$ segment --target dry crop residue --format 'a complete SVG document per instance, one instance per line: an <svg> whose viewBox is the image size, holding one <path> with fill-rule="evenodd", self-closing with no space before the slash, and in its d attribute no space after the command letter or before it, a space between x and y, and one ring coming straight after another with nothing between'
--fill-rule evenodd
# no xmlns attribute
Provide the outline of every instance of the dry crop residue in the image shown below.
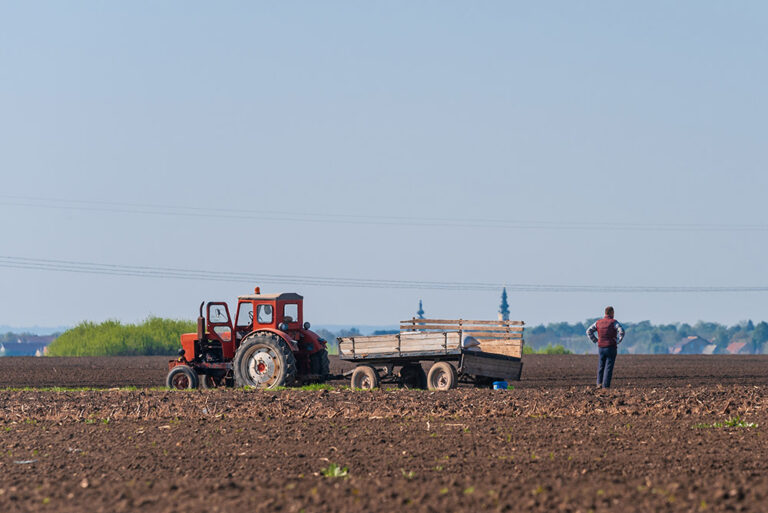
<svg viewBox="0 0 768 513"><path fill-rule="evenodd" d="M681 389L620 389L602 391L580 388L549 390L524 389L501 392L482 389L461 389L449 392L398 390L353 391L348 389L310 391L298 390L269 391L247 390L220 390L208 392L170 392L162 390L51 391L7 390L0 397L0 420L6 423L32 421L77 422L91 419L106 420L162 420L221 416L258 421L271 418L296 419L423 419L541 417L553 418L614 415L667 417L676 418L687 415L706 416L731 414L745 416L763 413L768 405L764 387L732 385Z"/></svg>
<svg viewBox="0 0 768 513"><path fill-rule="evenodd" d="M598 390L585 387L499 391L465 389L442 393L406 390L363 392L339 390L269 392L233 390L178 392L152 390L58 391L4 391L0 393L1 459L0 510L5 511L349 511L627 511L718 511L761 508L768 492L768 480L762 472L768 418L765 385ZM737 417L758 427L697 428Z"/></svg>
<svg viewBox="0 0 768 513"><path fill-rule="evenodd" d="M593 388L595 356L526 356L523 377L510 392L465 388L442 394L413 390L358 392L340 389L315 391L287 390L276 392L232 390L177 392L150 389L108 390L109 386L161 386L167 367L167 357L97 358L0 358L0 387L49 386L97 386L104 390L0 390L0 511L112 512L233 511L335 512L532 511L540 512L761 511L768 500L768 476L764 473L768 422L768 357L619 356L613 390L598 391ZM331 359L334 373L349 367L346 363Z"/></svg>

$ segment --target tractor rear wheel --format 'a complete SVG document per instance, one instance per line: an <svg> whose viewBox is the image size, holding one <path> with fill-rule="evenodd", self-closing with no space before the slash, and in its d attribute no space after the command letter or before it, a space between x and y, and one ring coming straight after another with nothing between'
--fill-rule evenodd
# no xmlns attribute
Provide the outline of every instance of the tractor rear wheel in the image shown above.
<svg viewBox="0 0 768 513"><path fill-rule="evenodd" d="M448 362L437 362L430 368L427 380L429 390L448 390L457 387L458 377L455 367Z"/></svg>
<svg viewBox="0 0 768 513"><path fill-rule="evenodd" d="M378 374L374 368L368 365L360 365L355 368L351 377L351 388L368 390L380 387L379 386L379 379Z"/></svg>
<svg viewBox="0 0 768 513"><path fill-rule="evenodd" d="M171 369L166 378L166 385L168 388L181 390L198 388L199 382L196 372L186 365L177 365Z"/></svg>
<svg viewBox="0 0 768 513"><path fill-rule="evenodd" d="M310 373L312 374L322 376L324 380L330 373L330 365L328 353L326 349L323 349L310 355Z"/></svg>
<svg viewBox="0 0 768 513"><path fill-rule="evenodd" d="M241 343L233 359L233 365L236 382L238 386L247 386L259 388L272 388L291 385L296 378L297 370L295 357L287 343L281 338L275 335L264 333L255 333L244 338Z"/></svg>

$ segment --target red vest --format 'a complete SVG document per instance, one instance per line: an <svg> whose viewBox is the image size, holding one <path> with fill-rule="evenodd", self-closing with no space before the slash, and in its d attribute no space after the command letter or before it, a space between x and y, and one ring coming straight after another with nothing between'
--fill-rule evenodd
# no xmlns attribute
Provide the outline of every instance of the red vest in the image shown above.
<svg viewBox="0 0 768 513"><path fill-rule="evenodd" d="M614 319L606 316L596 322L598 337L598 347L617 347L616 341L618 336L617 330L614 325Z"/></svg>

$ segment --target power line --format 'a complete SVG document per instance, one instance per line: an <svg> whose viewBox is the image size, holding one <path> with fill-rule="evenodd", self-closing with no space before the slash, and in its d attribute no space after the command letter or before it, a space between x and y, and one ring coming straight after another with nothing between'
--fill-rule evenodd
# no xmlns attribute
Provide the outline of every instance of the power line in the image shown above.
<svg viewBox="0 0 768 513"><path fill-rule="evenodd" d="M247 283L251 285L264 283L290 285L382 289L407 289L461 291L497 291L505 287L514 292L577 293L727 293L768 292L768 286L627 286L555 285L502 283L396 280L368 279L252 273L198 270L164 267L139 266L10 256L0 256L0 268L92 274L157 279L173 279Z"/></svg>
<svg viewBox="0 0 768 513"><path fill-rule="evenodd" d="M217 218L282 222L411 226L434 227L514 229L527 230L601 230L640 231L743 232L768 231L768 224L663 223L580 222L475 218L458 218L391 216L359 214L333 214L327 213L244 209L189 206L103 201L0 195L0 205L16 207L91 212L103 212L123 214L201 218Z"/></svg>

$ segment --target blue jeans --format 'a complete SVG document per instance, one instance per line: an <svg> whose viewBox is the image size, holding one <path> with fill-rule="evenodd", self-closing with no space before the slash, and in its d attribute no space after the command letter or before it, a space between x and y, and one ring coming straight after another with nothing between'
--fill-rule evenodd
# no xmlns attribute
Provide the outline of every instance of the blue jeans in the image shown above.
<svg viewBox="0 0 768 513"><path fill-rule="evenodd" d="M605 388L609 388L611 382L614 365L617 353L617 347L606 347L604 348L599 348L599 361L597 377L597 386L601 385Z"/></svg>

